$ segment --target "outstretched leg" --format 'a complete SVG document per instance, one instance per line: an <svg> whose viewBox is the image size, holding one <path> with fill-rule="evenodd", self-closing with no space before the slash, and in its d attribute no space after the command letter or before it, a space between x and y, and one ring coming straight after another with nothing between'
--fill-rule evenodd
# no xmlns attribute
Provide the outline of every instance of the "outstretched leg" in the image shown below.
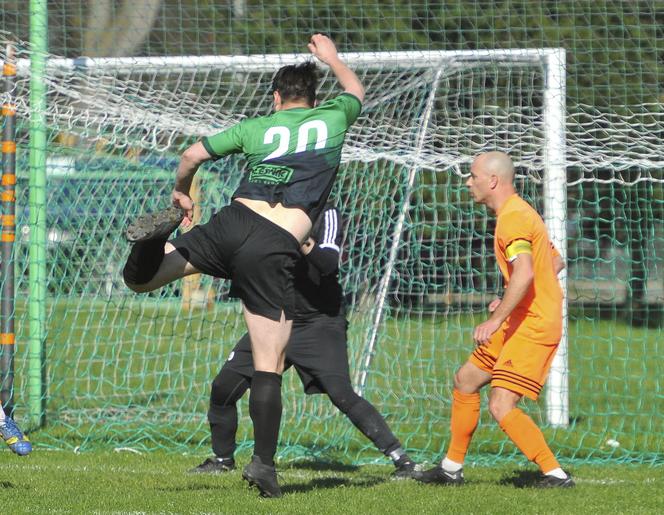
<svg viewBox="0 0 664 515"><path fill-rule="evenodd" d="M391 458L396 468L395 476L401 478L411 477L416 465L409 457L403 449L399 440L391 431L384 418L371 403L361 397L354 391L350 382L347 378L332 376L317 378L322 391L328 395L331 401L340 411L346 415L356 428L372 442L380 452Z"/></svg>
<svg viewBox="0 0 664 515"><path fill-rule="evenodd" d="M183 257L171 243L157 240L150 240L134 244L123 270L124 283L134 292L141 293L150 292L178 279L200 272Z"/></svg>
<svg viewBox="0 0 664 515"><path fill-rule="evenodd" d="M493 387L490 394L489 405L490 412L501 428L512 441L527 458L537 464L545 477L540 486L551 487L569 487L574 485L573 481L563 470L547 444L542 432L528 415L516 407L522 395L500 387Z"/></svg>

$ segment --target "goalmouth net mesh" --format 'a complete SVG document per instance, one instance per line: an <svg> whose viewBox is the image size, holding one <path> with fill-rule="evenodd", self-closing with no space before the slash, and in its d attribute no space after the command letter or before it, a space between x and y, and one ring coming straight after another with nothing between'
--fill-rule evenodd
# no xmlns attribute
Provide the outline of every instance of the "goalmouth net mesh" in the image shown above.
<svg viewBox="0 0 664 515"><path fill-rule="evenodd" d="M206 409L210 382L245 329L237 302L228 302L228 284L202 276L179 282L148 295L135 295L122 285L120 270L129 248L121 236L129 218L167 205L180 152L192 143L242 120L271 112L271 76L281 65L302 60L302 55L100 59L66 60L48 56L44 81L47 89L47 223L46 417L48 425L41 443L56 447L105 445L195 450L207 446ZM561 199L550 197L546 168L551 165L546 50L489 52L350 54L344 57L365 85L367 96L360 119L349 131L333 196L346 221L340 279L349 300L349 354L352 374L367 399L375 405L407 448L424 457L436 456L447 441L452 375L472 350L472 328L486 317L485 306L502 287L492 250L493 218L471 200L464 186L468 165L477 152L498 149L511 154L518 168L518 191L543 214ZM629 446L628 458L643 461L661 450L662 432L654 428L660 384L645 392L621 373L628 362L642 363L650 378L660 376L656 364L646 362L647 337L642 334L606 334L600 320L584 315L601 311L612 287L614 306L619 304L617 288L606 284L606 258L602 241L588 239L589 209L602 219L605 200L637 195L652 220L662 208L662 143L651 128L663 126L663 112L642 107L622 113L599 111L589 106L567 106L564 156L567 180L556 192L567 190L557 221L569 258L568 279L570 363L569 385L561 383L571 403L572 428L547 430L562 454L584 460L597 454L597 448L609 433ZM342 454L355 462L378 459L371 446L324 397L304 397L295 373L285 382L281 457ZM28 338L28 192L29 50L20 51L14 99L18 114L17 240L15 245L17 342L16 401L20 415L28 381L20 375L29 360L20 343ZM198 218L203 221L228 201L246 165L239 156L204 166L198 173ZM470 451L479 460L511 455L499 430L487 423ZM638 230L628 221L620 226L614 216L634 217L626 202L603 221L617 232ZM246 400L240 403L240 448L252 445ZM319 100L339 93L335 78L323 67ZM656 257L661 233L643 234L646 253ZM547 422L545 400L527 406L538 422ZM628 349L616 346L626 338L635 343ZM621 358L610 363L603 361L610 352Z"/></svg>

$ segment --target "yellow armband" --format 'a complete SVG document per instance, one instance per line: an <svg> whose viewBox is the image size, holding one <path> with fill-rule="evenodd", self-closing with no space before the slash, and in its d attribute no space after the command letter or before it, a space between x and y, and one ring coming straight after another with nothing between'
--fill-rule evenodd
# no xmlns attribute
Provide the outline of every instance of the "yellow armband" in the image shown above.
<svg viewBox="0 0 664 515"><path fill-rule="evenodd" d="M505 255L508 261L511 262L520 254L532 254L532 247L530 242L526 240L518 239L510 243L505 250Z"/></svg>

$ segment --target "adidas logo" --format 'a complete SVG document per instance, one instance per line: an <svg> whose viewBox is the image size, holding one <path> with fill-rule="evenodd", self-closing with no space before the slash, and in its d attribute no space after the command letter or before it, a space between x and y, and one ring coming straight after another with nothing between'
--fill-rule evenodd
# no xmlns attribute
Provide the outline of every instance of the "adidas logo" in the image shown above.
<svg viewBox="0 0 664 515"><path fill-rule="evenodd" d="M508 360L502 364L502 366L507 367L513 368L513 364L511 360Z"/></svg>

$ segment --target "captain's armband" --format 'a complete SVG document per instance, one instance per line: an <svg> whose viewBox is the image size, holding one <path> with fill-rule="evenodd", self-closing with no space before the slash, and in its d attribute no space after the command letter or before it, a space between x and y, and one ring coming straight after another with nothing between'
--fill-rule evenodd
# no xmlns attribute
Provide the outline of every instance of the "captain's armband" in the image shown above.
<svg viewBox="0 0 664 515"><path fill-rule="evenodd" d="M506 247L505 251L505 255L506 259L510 262L514 261L519 254L532 254L532 246L530 242L522 239L518 239L513 241Z"/></svg>

